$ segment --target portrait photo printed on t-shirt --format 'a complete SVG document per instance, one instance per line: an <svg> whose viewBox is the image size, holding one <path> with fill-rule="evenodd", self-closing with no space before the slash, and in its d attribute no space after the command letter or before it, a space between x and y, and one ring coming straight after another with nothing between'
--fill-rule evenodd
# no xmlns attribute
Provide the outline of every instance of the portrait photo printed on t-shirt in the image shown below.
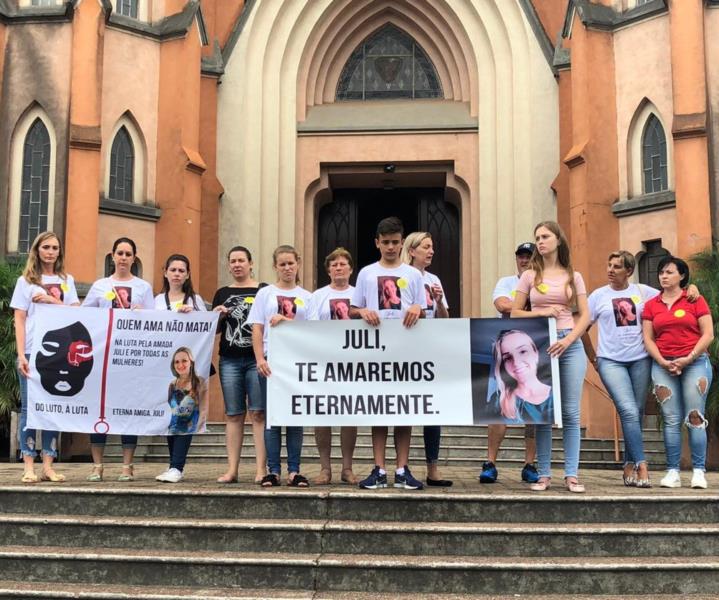
<svg viewBox="0 0 719 600"><path fill-rule="evenodd" d="M395 276L377 276L378 303L379 310L401 309L401 291L398 283L399 277Z"/></svg>
<svg viewBox="0 0 719 600"><path fill-rule="evenodd" d="M289 319L294 319L297 311L297 306L295 302L296 297L285 296L281 296L277 295L277 302L278 308L277 313Z"/></svg>
<svg viewBox="0 0 719 600"><path fill-rule="evenodd" d="M637 326L637 313L636 306L631 298L613 298L612 303L615 322L617 327L622 327Z"/></svg>
<svg viewBox="0 0 719 600"><path fill-rule="evenodd" d="M342 298L329 299L331 319L334 320L347 320L350 318L349 314L350 310L350 299Z"/></svg>
<svg viewBox="0 0 719 600"><path fill-rule="evenodd" d="M62 302L64 301L64 293L60 283L46 283L41 286L45 289L47 294Z"/></svg>
<svg viewBox="0 0 719 600"><path fill-rule="evenodd" d="M128 286L120 286L114 285L113 289L115 296L112 301L112 308L119 309L127 309L131 308L132 298L132 287Z"/></svg>

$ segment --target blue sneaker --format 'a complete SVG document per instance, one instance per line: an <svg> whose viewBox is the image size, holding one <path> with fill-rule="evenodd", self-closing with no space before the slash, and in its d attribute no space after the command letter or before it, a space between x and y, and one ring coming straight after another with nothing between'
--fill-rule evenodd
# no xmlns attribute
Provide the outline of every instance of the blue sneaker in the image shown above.
<svg viewBox="0 0 719 600"><path fill-rule="evenodd" d="M412 475L407 465L404 465L404 474L400 475L395 473L395 477L394 488L401 488L411 490L421 490L424 488L424 484Z"/></svg>
<svg viewBox="0 0 719 600"><path fill-rule="evenodd" d="M536 468L533 464L526 463L521 473L521 477L522 481L532 484L539 482L539 476L538 472Z"/></svg>
<svg viewBox="0 0 719 600"><path fill-rule="evenodd" d="M387 488L387 475L380 473L380 466L375 466L367 478L359 482L359 488L364 489L372 489Z"/></svg>
<svg viewBox="0 0 719 600"><path fill-rule="evenodd" d="M482 470L478 478L480 483L495 483L498 477L498 472L493 462L488 461L482 464Z"/></svg>

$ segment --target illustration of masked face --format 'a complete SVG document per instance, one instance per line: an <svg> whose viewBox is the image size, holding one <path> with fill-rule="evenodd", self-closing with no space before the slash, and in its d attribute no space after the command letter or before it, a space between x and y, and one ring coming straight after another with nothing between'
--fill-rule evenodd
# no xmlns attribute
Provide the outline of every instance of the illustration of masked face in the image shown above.
<svg viewBox="0 0 719 600"><path fill-rule="evenodd" d="M86 379L92 370L93 364L92 344L89 332L80 322L76 322L61 329L48 331L43 338L40 350L37 354L35 363L41 379L41 384L48 393L57 396L73 396L82 390Z"/></svg>

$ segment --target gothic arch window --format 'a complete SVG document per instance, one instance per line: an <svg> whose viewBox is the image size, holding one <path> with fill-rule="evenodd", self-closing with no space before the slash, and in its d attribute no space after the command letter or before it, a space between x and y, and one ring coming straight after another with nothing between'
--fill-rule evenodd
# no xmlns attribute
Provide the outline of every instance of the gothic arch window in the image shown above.
<svg viewBox="0 0 719 600"><path fill-rule="evenodd" d="M660 238L659 240L645 241L644 244L646 250L638 255L637 267L639 282L656 288L659 287L658 282L658 273L657 266L661 259L670 254L669 251L662 247L662 242Z"/></svg>
<svg viewBox="0 0 719 600"><path fill-rule="evenodd" d="M118 14L126 16L133 18L138 18L138 0L117 0L117 7L116 9Z"/></svg>
<svg viewBox="0 0 719 600"><path fill-rule="evenodd" d="M134 173L134 163L135 155L132 140L126 127L122 126L118 131L112 143L110 163L110 174L108 194L111 199L133 202Z"/></svg>
<svg viewBox="0 0 719 600"><path fill-rule="evenodd" d="M651 114L646 123L642 137L642 156L643 190L645 194L668 190L667 147L665 132L660 122L656 115Z"/></svg>
<svg viewBox="0 0 719 600"><path fill-rule="evenodd" d="M18 242L17 251L23 253L28 252L31 243L39 233L47 230L48 220L50 178L51 146L50 135L42 120L38 116L31 126L25 138L23 149L22 176L21 182Z"/></svg>
<svg viewBox="0 0 719 600"><path fill-rule="evenodd" d="M112 259L112 253L108 253L105 257L104 264L104 276L107 277L111 276L114 273L115 269L114 263ZM136 255L135 260L130 269L132 274L137 277L142 277L142 264L139 258Z"/></svg>
<svg viewBox="0 0 719 600"><path fill-rule="evenodd" d="M387 24L369 36L354 50L343 69L337 85L336 99L341 101L352 100L399 99L444 98L441 83L434 66L422 47L409 35L392 24Z"/></svg>

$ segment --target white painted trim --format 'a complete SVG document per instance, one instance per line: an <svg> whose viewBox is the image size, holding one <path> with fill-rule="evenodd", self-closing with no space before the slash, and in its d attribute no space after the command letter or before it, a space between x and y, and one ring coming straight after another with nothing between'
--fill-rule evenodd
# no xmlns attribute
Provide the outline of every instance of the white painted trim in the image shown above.
<svg viewBox="0 0 719 600"><path fill-rule="evenodd" d="M138 13L137 20L140 21L149 22L149 13L148 6L151 0L137 0L138 4ZM117 10L117 0L110 0L115 14L120 14Z"/></svg>
<svg viewBox="0 0 719 600"><path fill-rule="evenodd" d="M20 117L12 136L10 150L10 188L8 211L7 240L7 253L18 252L20 211L22 178L23 150L26 137L33 123L39 118L45 126L48 132L51 147L48 190L48 213L47 230L52 232L54 219L55 194L56 157L57 142L55 130L49 117L39 105L35 104Z"/></svg>
<svg viewBox="0 0 719 600"><path fill-rule="evenodd" d="M110 136L105 140L104 147L106 148L105 152L103 186L105 197L109 198L110 170L112 145L119 130L124 126L130 136L133 146L134 155L133 170L133 203L142 205L146 204L146 187L145 183L146 173L146 149L143 136L138 126L129 113L125 113L118 120L113 128Z"/></svg>

